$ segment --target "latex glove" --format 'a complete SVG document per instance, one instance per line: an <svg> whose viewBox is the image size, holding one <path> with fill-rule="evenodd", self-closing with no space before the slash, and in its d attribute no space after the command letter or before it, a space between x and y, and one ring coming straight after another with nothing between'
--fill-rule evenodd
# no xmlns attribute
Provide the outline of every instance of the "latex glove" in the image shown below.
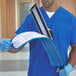
<svg viewBox="0 0 76 76"><path fill-rule="evenodd" d="M59 71L59 76L70 76L70 72L74 71L73 70L73 68L71 64L66 64L68 65L64 66L64 69L60 70Z"/></svg>
<svg viewBox="0 0 76 76"><path fill-rule="evenodd" d="M0 39L0 50L2 51L6 51L10 50L12 44L11 39L6 39L2 38L4 39Z"/></svg>

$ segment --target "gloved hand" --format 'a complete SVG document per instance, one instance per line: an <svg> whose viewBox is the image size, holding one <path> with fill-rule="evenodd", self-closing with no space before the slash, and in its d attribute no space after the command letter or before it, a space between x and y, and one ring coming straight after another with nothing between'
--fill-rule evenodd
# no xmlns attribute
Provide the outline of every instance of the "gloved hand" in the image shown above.
<svg viewBox="0 0 76 76"><path fill-rule="evenodd" d="M1 40L0 38L0 50L2 51L6 51L10 50L12 44L11 39L6 39L2 38Z"/></svg>
<svg viewBox="0 0 76 76"><path fill-rule="evenodd" d="M73 68L71 64L66 64L68 65L64 66L64 69L60 70L59 71L59 76L70 76L70 72L74 71L73 70Z"/></svg>

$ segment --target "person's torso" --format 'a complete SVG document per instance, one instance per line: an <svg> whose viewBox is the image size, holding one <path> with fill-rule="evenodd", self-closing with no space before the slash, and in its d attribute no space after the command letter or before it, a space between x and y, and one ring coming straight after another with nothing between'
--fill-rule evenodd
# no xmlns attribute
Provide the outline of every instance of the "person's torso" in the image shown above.
<svg viewBox="0 0 76 76"><path fill-rule="evenodd" d="M53 33L54 40L57 46L61 52L64 57L64 58L66 61L67 63L67 54L68 48L70 44L70 34L72 26L71 25L69 19L70 21L69 17L70 18L69 12L68 12L64 9L61 7L59 8L51 18L49 18L43 8L41 7L40 9L43 16L48 27L48 28L52 29L52 33ZM56 68L55 68L50 65L48 57L43 46L42 45L40 40L38 39L39 40L34 40L30 42L30 57L29 72L29 76L44 76L42 75L47 76L52 76L48 74L53 74L55 73L55 75L54 76L57 74L59 74L54 72L56 72ZM28 24L32 26L32 31L38 32L37 26L36 25L31 15L29 15L29 18L31 18L31 22Z"/></svg>

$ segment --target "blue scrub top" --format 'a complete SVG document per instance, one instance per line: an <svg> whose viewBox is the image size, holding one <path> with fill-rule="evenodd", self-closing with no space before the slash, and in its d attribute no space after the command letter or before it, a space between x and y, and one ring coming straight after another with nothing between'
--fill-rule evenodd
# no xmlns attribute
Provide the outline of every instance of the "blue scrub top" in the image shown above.
<svg viewBox="0 0 76 76"><path fill-rule="evenodd" d="M60 50L62 54L62 55L66 61L67 64L67 58L68 60L67 54L69 45L75 45L76 43L76 23L75 19L76 20L74 16L69 12L63 8L61 7L58 8L55 13L51 18L49 18L45 11L43 7L40 8L40 9L43 16L47 24L48 28L51 28L53 33L53 36L57 46ZM30 42L30 52L29 67L28 76L59 76L57 72L56 71L57 69L56 68L51 66L47 55L43 46L42 45L40 40L38 39L39 40L34 40ZM35 23L33 18L31 14L29 14L26 18L23 23L20 27L16 32L16 34L17 34L28 31L34 31L38 32L36 25L36 23Z"/></svg>

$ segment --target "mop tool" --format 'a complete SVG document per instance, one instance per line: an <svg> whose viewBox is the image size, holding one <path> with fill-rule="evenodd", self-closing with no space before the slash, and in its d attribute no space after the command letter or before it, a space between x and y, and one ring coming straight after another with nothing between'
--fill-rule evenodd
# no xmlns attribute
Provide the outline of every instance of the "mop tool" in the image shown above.
<svg viewBox="0 0 76 76"><path fill-rule="evenodd" d="M43 39L45 38L41 39L41 41L43 46L46 52L49 59L51 65L55 67L60 67L65 65L65 61L64 57L61 56L63 56L60 51L58 47L56 46L55 41L54 41L52 36L48 29L47 25L42 15L40 10L36 4L30 9L32 10L30 10L34 20L40 33L49 37L51 38L49 39L50 38Z"/></svg>

